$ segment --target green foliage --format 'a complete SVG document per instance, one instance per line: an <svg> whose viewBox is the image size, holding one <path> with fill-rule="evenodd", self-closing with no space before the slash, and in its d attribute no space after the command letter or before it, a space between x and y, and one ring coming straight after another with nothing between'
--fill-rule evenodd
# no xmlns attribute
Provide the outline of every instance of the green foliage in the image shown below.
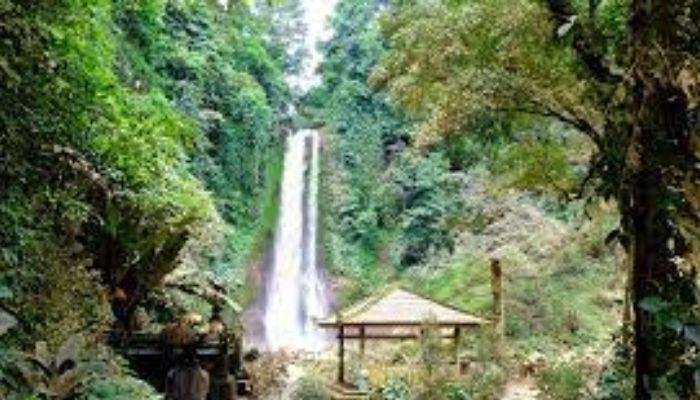
<svg viewBox="0 0 700 400"><path fill-rule="evenodd" d="M422 157L409 153L404 153L394 164L390 173L391 185L395 201L390 208L395 213L400 234L399 241L399 266L410 266L423 262L432 254L444 249L451 251L454 247L453 238L453 226L459 207L459 197L454 195L458 189L458 182L446 173L448 166L441 154L435 153Z"/></svg>
<svg viewBox="0 0 700 400"><path fill-rule="evenodd" d="M0 55L0 150L0 275L2 331L1 346L25 348L43 340L53 349L78 331L91 338L107 326L110 313L105 293L119 286L136 303L149 291L156 296L163 277L179 267L198 277L195 283L205 285L216 271L230 289L237 289L244 265L259 253L275 221L276 193L281 167L281 145L278 135L290 95L283 77L286 62L279 48L279 37L270 39L271 25L254 14L245 3L235 2L227 11L207 0L105 0L85 4L73 1L43 2L3 1L0 5ZM105 398L152 397L153 393L139 382L95 379L90 397Z"/></svg>
<svg viewBox="0 0 700 400"><path fill-rule="evenodd" d="M82 392L81 399L86 400L130 400L134 399L157 400L163 398L154 389L147 384L130 376L115 376L108 379L101 378L91 380Z"/></svg>
<svg viewBox="0 0 700 400"><path fill-rule="evenodd" d="M502 397L504 384L507 377L502 368L484 358L470 358L470 372L457 374L453 365L449 361L454 355L452 345L448 346L437 337L438 331L429 325L425 325L425 335L420 339L420 343L407 346L398 351L394 351L383 355L394 360L378 360L379 353L373 355L377 370L370 370L370 399L423 399L488 400ZM477 346L469 349L480 350ZM375 373L384 377L376 376L372 378ZM487 345L485 341L482 346Z"/></svg>
<svg viewBox="0 0 700 400"><path fill-rule="evenodd" d="M162 398L150 385L131 376L123 361L101 345L87 342L79 335L73 335L54 350L45 342L37 342L33 353L15 352L0 355L0 395L13 400L25 400L29 398L44 399L81 399L124 400L136 398L154 400Z"/></svg>
<svg viewBox="0 0 700 400"><path fill-rule="evenodd" d="M598 382L596 393L596 398L603 400L621 400L634 397L634 372L631 356L632 346L629 342L630 334L630 327L623 327L621 330L622 335L618 336L614 343L614 351L613 358L602 372Z"/></svg>
<svg viewBox="0 0 700 400"><path fill-rule="evenodd" d="M579 365L563 363L557 365L551 366L540 372L538 379L538 387L542 393L545 399L577 400L585 398L584 390L585 382L584 376Z"/></svg>
<svg viewBox="0 0 700 400"><path fill-rule="evenodd" d="M435 268L423 268L405 274L403 278L409 285L419 292L436 299L446 301L461 309L469 310L474 313L485 314L491 310L491 302L490 273L487 260L474 254L460 255L455 262Z"/></svg>
<svg viewBox="0 0 700 400"><path fill-rule="evenodd" d="M498 158L501 162L495 164L492 168L496 174L503 176L507 186L535 192L543 192L561 196L565 196L576 191L582 179L587 167L588 157L592 150L587 142L558 124L551 124L541 128L534 128L534 132L519 132L514 134L513 143L504 147Z"/></svg>
<svg viewBox="0 0 700 400"><path fill-rule="evenodd" d="M541 5L526 1L440 2L436 4L419 1L394 8L383 21L383 29L392 46L392 51L375 73L373 80L381 84L386 83L393 96L409 109L427 116L419 129L425 141L435 140L440 133L450 134L460 132L485 112L539 111L538 105L545 104L546 109L556 115L573 109L590 112L589 90L587 84L578 80L575 57L561 44L550 40L552 28Z"/></svg>
<svg viewBox="0 0 700 400"><path fill-rule="evenodd" d="M582 139L568 142L569 149L543 135L510 149L502 166L516 187L546 191L548 186L571 198L572 189L583 184L577 195L587 195L586 185L594 186L596 194L616 199L620 212L621 238L632 264L635 302L652 301L653 309L635 308L638 319L646 322L636 323L638 370L636 397L648 397L655 387L687 398L691 385L691 371L697 343L684 337L687 326L697 325L690 315L697 306L697 297L682 294L696 291L695 275L687 273L688 264L697 269L697 184L697 170L690 168L698 158L697 146L690 139L697 130L697 26L686 17L700 13L700 2L689 0L678 3L634 1L419 1L396 2L385 15L381 26L391 48L372 75L373 83L388 90L392 98L419 119L417 143L430 147L444 141L455 142L450 136L466 134L484 114L521 115L537 129L556 121L571 128ZM669 98L680 99L667 107Z"/></svg>
<svg viewBox="0 0 700 400"><path fill-rule="evenodd" d="M441 331L438 325L433 321L427 320L421 327L422 333L419 345L419 361L420 369L418 381L415 390L417 399L432 400L441 399L443 396L442 389L446 386L448 379L443 363L445 362L445 352L442 344Z"/></svg>
<svg viewBox="0 0 700 400"><path fill-rule="evenodd" d="M100 288L95 274L85 268L89 261L67 248L60 248L50 242L41 242L41 237L25 237L29 242L27 247L21 249L24 257L25 268L16 268L15 266L1 263L3 276L13 286L13 297L3 302L17 313L20 325L3 339L22 345L45 339L53 347L64 341L71 335L80 331L95 332L103 327L106 322L107 311L105 302L100 295Z"/></svg>
<svg viewBox="0 0 700 400"><path fill-rule="evenodd" d="M382 400L407 400L409 397L409 389L407 384L404 379L393 377L389 379L389 380L381 392Z"/></svg>
<svg viewBox="0 0 700 400"><path fill-rule="evenodd" d="M284 70L287 74L294 76L302 72L302 67L305 57L308 56L307 49L303 46L307 32L307 27L303 21L302 15L304 12L301 0L285 0L277 2L258 2L256 6L259 12L271 27L272 46L271 53L283 60Z"/></svg>
<svg viewBox="0 0 700 400"><path fill-rule="evenodd" d="M127 375L123 366L116 362L116 358L101 345L85 341L81 335L73 335L58 347L52 348L45 342L36 342L33 353L21 352L13 352L2 358L0 365L0 394L8 395L10 399L25 399L34 396L38 399L73 399L90 397L91 389L98 386L106 388L118 382L123 382L124 396L130 392L129 387L140 389L130 393L147 394L153 399L161 398L154 395L154 390L145 383L132 378L121 378Z"/></svg>
<svg viewBox="0 0 700 400"><path fill-rule="evenodd" d="M556 112L575 103L577 111L587 112L590 103L581 105L576 97L587 91L586 85L570 87L578 82L578 65L564 45L542 42L550 34L548 23L541 23L542 7L528 3L409 2L390 6L381 19L382 31L377 35L379 11L366 4L340 1L334 25L338 34L325 44L324 85L307 97L307 111L320 108L327 130L325 166L322 177L325 251L333 270L343 276L341 302L353 301L371 292L383 283L398 279L422 293L479 315L489 315L491 308L489 258L497 256L507 265L506 357L542 352L548 359L565 350L594 347L607 341L612 329L620 276L614 274L615 253L603 244L608 233L615 228L617 215L604 205L568 203L584 177L595 146L568 124L517 109L531 99L551 101ZM430 385L432 395L487 399L500 397L506 376L491 360L481 360L479 372L462 381L433 377L432 384L410 378L413 396ZM510 18L503 26L491 26L493 18ZM505 59L517 64L511 68L494 66ZM469 349L489 346L470 342ZM523 48L508 47L523 40ZM547 82L552 87L543 88L537 82ZM511 33L510 25L523 31ZM555 65L541 71L546 62Z"/></svg>
<svg viewBox="0 0 700 400"><path fill-rule="evenodd" d="M306 106L326 123L329 134L325 170L322 183L325 187L327 208L325 213L327 260L330 266L352 276L354 280L365 278L377 264L390 264L401 269L418 264L430 255L451 248L451 219L457 211L456 202L447 193L454 188L448 176L448 165L441 154L436 153L425 157L405 151L409 141L410 122L387 102L385 95L370 88L367 81L371 71L386 50L377 22L379 4L340 1L333 20L334 37L323 46L326 56L322 67L323 85L307 96Z"/></svg>
<svg viewBox="0 0 700 400"><path fill-rule="evenodd" d="M81 352L83 348L82 338L78 336L73 336L60 346L54 355L50 353L46 342L37 342L34 353L28 354L20 359L17 366L21 373L26 384L30 387L32 392L48 398L59 400L71 398L76 395L83 380L87 379L89 368L87 364L82 362Z"/></svg>
<svg viewBox="0 0 700 400"><path fill-rule="evenodd" d="M296 383L297 386L292 397L301 400L326 400L330 399L330 394L327 387L327 382L311 377L304 377Z"/></svg>
<svg viewBox="0 0 700 400"><path fill-rule="evenodd" d="M495 365L490 364L485 366L484 370L472 375L467 378L460 381L446 383L441 389L443 396L446 400L487 400L501 397L506 377L502 369Z"/></svg>

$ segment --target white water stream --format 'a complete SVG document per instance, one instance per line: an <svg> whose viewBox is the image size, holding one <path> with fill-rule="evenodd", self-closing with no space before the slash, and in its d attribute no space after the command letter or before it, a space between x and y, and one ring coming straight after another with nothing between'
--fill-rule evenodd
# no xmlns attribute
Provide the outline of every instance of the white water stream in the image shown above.
<svg viewBox="0 0 700 400"><path fill-rule="evenodd" d="M319 132L313 130L303 130L287 136L286 148L280 194L279 215L273 243L268 254L258 282L263 286L257 302L245 313L246 341L248 347L259 347L272 351L318 351L326 347L329 338L316 326L315 319L326 316L330 310L329 292L326 286L317 254L318 186L320 142ZM299 91L306 92L321 81L316 71L322 59L316 44L331 37L327 22L337 0L300 0L304 13L304 20L307 30L303 45L310 55L304 62L299 74L287 77L288 84Z"/></svg>
<svg viewBox="0 0 700 400"><path fill-rule="evenodd" d="M314 319L325 316L329 310L328 294L322 276L317 258L318 181L319 163L319 136L316 130L302 130L288 137L285 156L281 190L279 219L274 241L273 258L268 270L265 294L265 305L263 317L266 345L271 350L297 350L314 351L326 345L326 336L316 326Z"/></svg>

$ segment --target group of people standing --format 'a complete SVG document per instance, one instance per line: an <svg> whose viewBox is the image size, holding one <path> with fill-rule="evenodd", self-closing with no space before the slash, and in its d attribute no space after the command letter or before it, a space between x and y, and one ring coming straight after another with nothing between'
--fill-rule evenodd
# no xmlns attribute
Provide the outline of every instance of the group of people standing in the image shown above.
<svg viewBox="0 0 700 400"><path fill-rule="evenodd" d="M202 331L197 332L194 327L199 321L191 315L186 315L180 318L174 323L164 328L161 334L163 340L169 348L178 353L174 366L167 373L165 389L165 400L231 400L235 398L236 385L235 380L230 374L229 358L225 354L205 368L197 357L197 348L200 343L220 343L226 339L226 327L221 316L221 309L215 306L210 319Z"/></svg>

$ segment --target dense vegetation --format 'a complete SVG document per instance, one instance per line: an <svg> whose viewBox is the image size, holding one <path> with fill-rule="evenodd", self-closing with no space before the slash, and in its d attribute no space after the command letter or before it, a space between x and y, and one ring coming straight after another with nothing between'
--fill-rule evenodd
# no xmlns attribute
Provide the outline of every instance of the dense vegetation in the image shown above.
<svg viewBox="0 0 700 400"><path fill-rule="evenodd" d="M326 122L330 137L326 186L327 260L344 280L350 298L386 281L398 279L425 292L477 312L488 313L488 258L504 258L508 276L506 315L507 336L516 359L535 351L550 351L541 382L543 390L572 372L582 369L594 348L608 348L615 333L617 360L599 353L595 358L610 366L594 393L605 398L688 396L694 390L696 310L695 271L697 264L697 172L689 166L697 164L697 39L698 2L688 1L675 4L622 1L450 1L359 2L340 1L333 24L336 35L325 47L324 85L309 97L310 108L323 108L316 116ZM571 384L570 396L554 391L551 398L580 398L583 383ZM630 354L635 354L636 394L632 394ZM633 329L635 342L628 341L627 329ZM666 58L676 60L668 64L651 62ZM565 348L579 356L561 356ZM622 327L613 322L621 312Z"/></svg>
<svg viewBox="0 0 700 400"><path fill-rule="evenodd" d="M0 295L2 299L2 332L13 326L1 339L0 396L48 393L55 389L25 369L16 370L24 357L6 349L28 349L45 342L49 352L79 333L88 340L85 363L103 363L105 367L80 369L93 380L75 380L74 386L88 381L88 387L62 387L65 397L80 391L87 398L148 398L141 387L127 381L99 380L100 375L118 377L124 369L111 357L94 352L100 335L111 317L108 304L116 292L127 295L130 313L136 313L136 305L147 303L152 323L166 322L183 305L205 307L212 291L211 280L229 290L237 288L245 275L244 264L260 250L275 219L277 181L281 167L281 132L291 94L284 81L285 70L291 63L280 37L267 22L277 10L270 7L266 14L254 15L247 5L235 2L227 9L207 1L104 1L92 2L68 1L44 2L4 1L0 2L0 83L3 92L0 109L0 182ZM178 278L167 281L171 288L163 290L162 279L176 270ZM204 296L189 296L171 287L182 287Z"/></svg>
<svg viewBox="0 0 700 400"><path fill-rule="evenodd" d="M700 0L625 0L339 0L331 24L334 35L322 45L321 85L300 97L288 77L301 71L305 53L300 1L120 0L0 1L0 399L156 399L154 389L132 376L127 364L103 343L105 328L115 324L161 327L186 310L209 311L214 303L225 304L230 324L254 292L246 268L262 255L276 220L284 135L303 125L323 126L321 190L323 258L341 306L396 282L483 317L492 317L489 264L497 258L505 268L505 338L501 341L490 329L464 337L460 354L472 364L464 377L440 367L441 345L428 323L420 342L376 350L361 368L351 354L352 379L383 399L493 399L521 375L532 376L542 399L683 399L697 396L700 372L697 277L699 264L700 172ZM330 370L322 361L299 384L294 397L327 398L319 378ZM282 368L259 364L262 382L278 381ZM115 313L115 301L127 303L126 312Z"/></svg>
<svg viewBox="0 0 700 400"><path fill-rule="evenodd" d="M341 282L343 299L350 301L396 279L418 291L487 317L491 309L489 259L502 258L508 274L506 316L509 356L517 366L530 358L546 357L549 363L576 363L593 354L602 359L610 341L619 305L624 274L614 266L620 261L614 245L605 245L605 237L614 227L616 215L610 203L569 201L569 194L585 176L585 165L592 146L561 122L484 111L460 131L442 141L422 146L420 129L423 118L393 101L386 92L371 86L370 77L377 72L378 63L390 54L380 23L381 4L340 1L333 22L335 36L324 46L323 85L308 96L306 111L325 122L327 134L326 168L323 176L325 217L324 241L327 265ZM487 397L503 383L501 375L482 391ZM387 379L401 379L401 370ZM561 292L571 294L565 299L560 297Z"/></svg>
<svg viewBox="0 0 700 400"><path fill-rule="evenodd" d="M696 365L694 332L697 324L694 269L697 265L697 170L689 166L697 164L697 30L698 2L595 1L591 2L548 1L541 4L518 2L446 2L437 8L414 1L396 8L387 19L386 34L395 50L374 76L376 83L385 85L400 103L425 116L420 128L426 138L453 134L484 110L524 114L562 122L590 140L594 147L581 191L585 196L587 187L597 195L615 200L622 217L615 235L625 249L630 263L630 289L634 319L635 397L642 398L674 394L690 397L694 384L690 374ZM447 80L445 74L459 70Z"/></svg>

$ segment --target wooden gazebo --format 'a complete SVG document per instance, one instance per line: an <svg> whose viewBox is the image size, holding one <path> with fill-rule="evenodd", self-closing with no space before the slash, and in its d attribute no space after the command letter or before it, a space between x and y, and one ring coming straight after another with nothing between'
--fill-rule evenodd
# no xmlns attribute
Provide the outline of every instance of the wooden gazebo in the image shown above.
<svg viewBox="0 0 700 400"><path fill-rule="evenodd" d="M481 326L490 322L465 313L455 308L421 296L401 288L392 288L347 309L332 317L319 321L319 325L324 328L337 330L338 346L338 382L341 386L345 386L345 339L355 339L360 341L360 355L364 355L365 340L415 339L420 337L424 326L428 323L439 330L443 338L453 339L457 344L463 329Z"/></svg>

